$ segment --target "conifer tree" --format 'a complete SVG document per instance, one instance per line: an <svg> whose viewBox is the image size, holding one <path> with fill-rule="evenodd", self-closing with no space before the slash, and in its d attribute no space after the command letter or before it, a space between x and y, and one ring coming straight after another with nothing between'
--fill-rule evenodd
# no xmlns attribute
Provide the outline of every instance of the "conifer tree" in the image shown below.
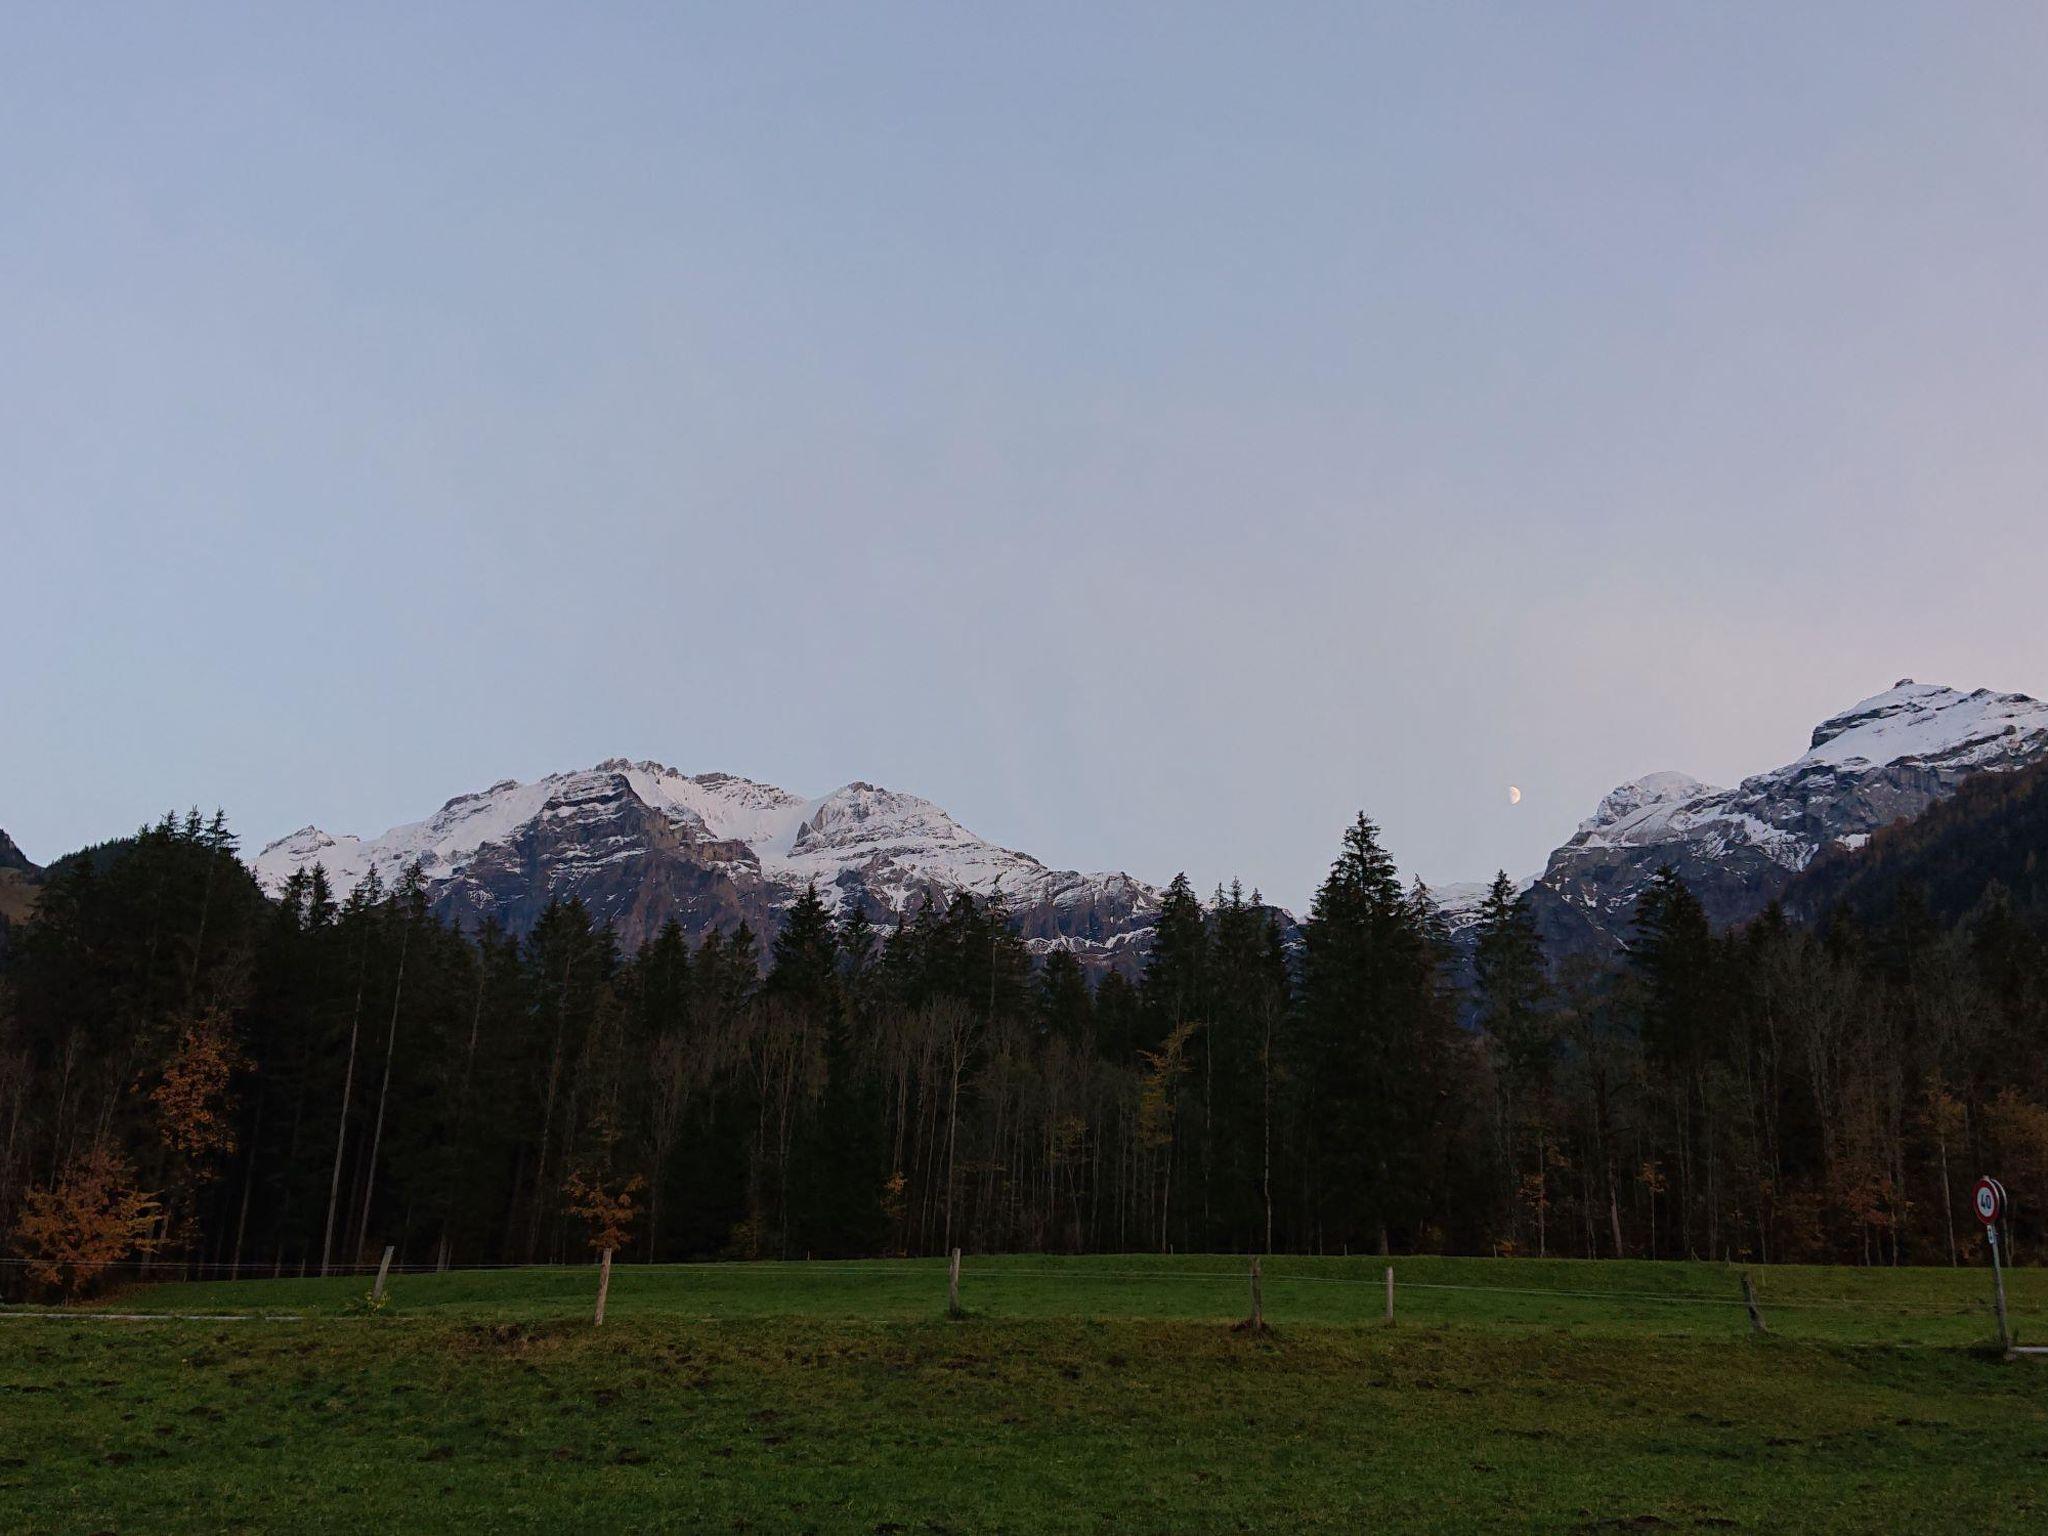
<svg viewBox="0 0 2048 1536"><path fill-rule="evenodd" d="M1549 1141L1541 1104L1556 1050L1555 1021L1546 1008L1547 984L1541 939L1527 901L1517 894L1505 871L1499 871L1479 907L1473 947L1473 1018L1486 1039L1495 1079L1503 1192L1513 1196L1532 1175L1539 1215L1547 1208ZM1523 1174L1525 1131L1535 1127L1533 1175ZM1539 1226L1538 1253L1547 1250L1547 1235Z"/></svg>
<svg viewBox="0 0 2048 1536"><path fill-rule="evenodd" d="M1163 895L1144 970L1142 992L1149 1022L1147 1037L1140 1045L1146 1050L1156 1050L1180 1023L1200 1019L1207 1011L1210 936L1206 916L1185 874L1176 874Z"/></svg>
<svg viewBox="0 0 2048 1536"><path fill-rule="evenodd" d="M1396 1230L1416 1228L1431 1202L1430 1154L1450 1028L1438 989L1435 950L1414 906L1405 896L1373 823L1361 813L1345 834L1343 849L1315 898L1304 932L1304 1076L1316 1192L1314 1219L1326 1245L1367 1241L1386 1252Z"/></svg>
<svg viewBox="0 0 2048 1536"><path fill-rule="evenodd" d="M1035 1012L1040 1029L1049 1036L1080 1046L1091 1043L1094 1003L1085 972L1076 956L1069 949L1052 950L1041 963L1036 980Z"/></svg>
<svg viewBox="0 0 2048 1536"><path fill-rule="evenodd" d="M1685 883L1668 864L1658 870L1636 905L1629 951L1630 964L1647 988L1643 1038L1653 1057L1685 1065L1695 1064L1708 1048L1710 998L1715 941L1703 908Z"/></svg>

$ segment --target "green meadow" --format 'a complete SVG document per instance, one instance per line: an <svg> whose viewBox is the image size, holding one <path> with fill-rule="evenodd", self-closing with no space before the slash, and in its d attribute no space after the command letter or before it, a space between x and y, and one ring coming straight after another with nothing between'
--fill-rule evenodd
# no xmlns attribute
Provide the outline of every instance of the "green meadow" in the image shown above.
<svg viewBox="0 0 2048 1536"><path fill-rule="evenodd" d="M1247 1261L1232 1257L968 1258L959 1320L945 1317L945 1269L938 1261L616 1267L604 1327L591 1326L592 1268L394 1275L382 1310L367 1307L368 1278L150 1285L59 1315L0 1315L0 1529L10 1532L350 1530L680 1530L826 1532L1680 1530L1880 1531L1934 1525L2001 1531L2048 1528L2048 1358L2003 1362L1991 1350L1990 1276L1977 1269L1752 1268L1770 1333L1752 1334L1736 1270L1721 1265L1396 1259L1396 1324L1385 1324L1384 1260L1274 1258L1263 1262L1265 1333L1232 1327L1249 1311ZM2015 1327L2048 1338L2048 1270L2008 1277Z"/></svg>

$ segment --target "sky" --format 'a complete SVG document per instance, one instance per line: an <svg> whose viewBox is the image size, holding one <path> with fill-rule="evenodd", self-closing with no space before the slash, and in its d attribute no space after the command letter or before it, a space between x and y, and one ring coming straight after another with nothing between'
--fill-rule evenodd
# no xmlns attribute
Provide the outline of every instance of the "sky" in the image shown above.
<svg viewBox="0 0 2048 1536"><path fill-rule="evenodd" d="M1664 767L1725 783L1797 756L1817 720L1904 677L2048 694L2048 9L2019 5L619 5L94 7L15 0L0 68L0 825L40 861L181 806L224 807L250 850L305 823L370 835L487 784L627 756L740 773L813 795L858 778L930 796L979 833L1062 866L1245 883L1301 904L1364 809L1403 868L1439 882L1535 872L1610 785Z"/></svg>

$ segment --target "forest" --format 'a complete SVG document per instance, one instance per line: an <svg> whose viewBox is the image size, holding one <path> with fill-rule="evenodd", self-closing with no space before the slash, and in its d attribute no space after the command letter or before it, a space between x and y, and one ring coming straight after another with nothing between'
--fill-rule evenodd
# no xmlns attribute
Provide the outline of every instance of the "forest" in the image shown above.
<svg viewBox="0 0 2048 1536"><path fill-rule="evenodd" d="M1609 962L1546 955L1529 913L1504 875L1457 943L1424 885L1403 882L1370 819L1355 820L1297 932L1254 894L1171 883L1141 975L1089 977L1070 954L1029 955L998 905L963 895L885 926L806 893L767 943L743 926L690 945L674 924L630 954L575 901L551 905L529 934L458 930L431 914L420 876L336 892L316 868L268 898L246 871L224 818L191 814L57 862L0 955L0 1246L8 1289L83 1289L114 1270L323 1274L396 1248L403 1264L447 1266L574 1261L615 1246L622 1262L1018 1251L1378 1252L1950 1264L1982 1254L1962 1202L1979 1172L1996 1170L2014 1198L2014 1258L2037 1261L2048 1223L2048 910L1993 875L1968 885L1944 853L1940 902L1918 885L1916 851L1956 845L1956 820L1879 839L1867 868L1896 871L1881 903L1835 900L1805 923L1774 906L1745 928L1719 934L1668 870L1639 903L1628 951ZM2005 792L1962 823L1963 843L2011 854L1992 822L2040 799Z"/></svg>

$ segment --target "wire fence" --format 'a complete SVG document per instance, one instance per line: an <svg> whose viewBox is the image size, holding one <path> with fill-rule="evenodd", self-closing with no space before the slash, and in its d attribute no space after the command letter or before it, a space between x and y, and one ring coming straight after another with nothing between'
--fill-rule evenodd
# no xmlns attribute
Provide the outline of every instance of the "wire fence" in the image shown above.
<svg viewBox="0 0 2048 1536"><path fill-rule="evenodd" d="M1630 1262L1612 1285L1586 1284L1608 1261L1483 1260L1169 1257L991 1255L965 1258L960 1273L969 1311L983 1317L1224 1318L1248 1312L1290 1325L1386 1322L1637 1334L1770 1331L1792 1337L1924 1347L1982 1343L1992 1317L1990 1278L1968 1270L1825 1271L1691 1264L1669 1266L1671 1288L1640 1287L1665 1266ZM935 1313L948 1281L946 1259L617 1262L601 1282L598 1260L546 1264L401 1262L332 1262L323 1278L312 1265L160 1259L97 1266L90 1276L96 1299L80 1305L0 1304L0 1316L110 1320L295 1321L338 1319L364 1312L362 1282L377 1276L374 1311L393 1298L396 1314L488 1320L494 1316L587 1317L587 1301L608 1289L614 1309L693 1320L806 1315L902 1319ZM2020 1322L2048 1305L2048 1272L2032 1272L2015 1312ZM6 1255L0 1261L16 1295L33 1261ZM1570 1267L1569 1284L1525 1283L1531 1262L1540 1273ZM1835 1278L1834 1294L1806 1289L1825 1276ZM1873 1291L1841 1295L1843 1276Z"/></svg>

